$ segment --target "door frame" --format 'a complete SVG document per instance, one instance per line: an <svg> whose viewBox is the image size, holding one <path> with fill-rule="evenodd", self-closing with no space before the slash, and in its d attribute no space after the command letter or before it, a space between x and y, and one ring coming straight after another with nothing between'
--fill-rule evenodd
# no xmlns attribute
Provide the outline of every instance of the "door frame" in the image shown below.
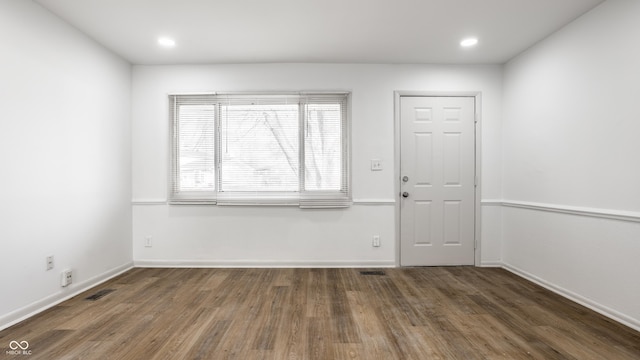
<svg viewBox="0 0 640 360"><path fill-rule="evenodd" d="M475 100L475 128L474 132L475 148L475 167L474 171L476 182L474 199L475 203L474 210L474 266L480 266L481 262L481 170L482 97L481 91L394 91L394 156L395 170L394 168L395 224L396 244L395 259L396 267L401 267L401 218L401 200L400 196L401 182L401 175L400 171L401 159L401 134L400 103L401 97L473 97Z"/></svg>

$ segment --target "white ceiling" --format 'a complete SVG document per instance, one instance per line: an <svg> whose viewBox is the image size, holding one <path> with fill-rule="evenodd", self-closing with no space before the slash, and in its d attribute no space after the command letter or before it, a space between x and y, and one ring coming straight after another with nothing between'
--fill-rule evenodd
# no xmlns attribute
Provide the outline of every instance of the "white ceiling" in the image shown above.
<svg viewBox="0 0 640 360"><path fill-rule="evenodd" d="M597 5L604 0L34 0L50 10L97 41L134 64L297 62L375 63L503 63ZM176 39L177 45L174 49L162 49L156 43L158 36L168 36ZM466 36L477 36L480 42L474 49L461 49L459 41Z"/></svg>

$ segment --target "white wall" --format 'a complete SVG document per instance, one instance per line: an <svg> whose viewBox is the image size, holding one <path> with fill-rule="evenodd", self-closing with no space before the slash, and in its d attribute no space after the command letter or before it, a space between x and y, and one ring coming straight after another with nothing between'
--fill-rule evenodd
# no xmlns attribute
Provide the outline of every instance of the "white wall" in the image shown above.
<svg viewBox="0 0 640 360"><path fill-rule="evenodd" d="M507 266L556 290L640 329L640 164L637 158L640 153L640 109L638 100L640 96L640 51L636 45L640 32L640 3L636 0L609 0L507 64L504 75L504 200L510 206L504 207L503 260ZM624 221L601 218L623 214ZM555 212L577 210L582 216Z"/></svg>
<svg viewBox="0 0 640 360"><path fill-rule="evenodd" d="M0 229L0 328L44 307L48 306L131 265L132 255L131 247L130 94L131 66L105 50L33 2L20 0L1 0L0 5L0 106L2 113L0 124L0 213L2 217ZM65 289L60 287L60 271L67 268L73 269L75 284ZM55 269L47 272L45 260L48 255L55 255Z"/></svg>
<svg viewBox="0 0 640 360"><path fill-rule="evenodd" d="M452 91L482 91L483 198L499 198L501 194L500 130L501 106L501 66L376 65L311 64L259 64L251 65L169 66L133 66L133 249L136 265L295 265L299 266L366 265L395 265L395 206L386 202L394 201L394 90ZM352 134L353 194L356 204L348 210L303 210L295 208L242 208L165 205L167 190L168 140L168 115L167 94L175 92L228 91L248 91L253 90L352 90ZM483 261L495 262L500 260L500 239L486 236L483 240ZM491 235L499 234L499 217L490 209L483 225ZM383 160L384 171L370 172L370 158ZM371 236L381 234L382 248L371 248ZM153 248L144 248L144 236L153 236ZM376 205L360 205L359 201L372 202Z"/></svg>

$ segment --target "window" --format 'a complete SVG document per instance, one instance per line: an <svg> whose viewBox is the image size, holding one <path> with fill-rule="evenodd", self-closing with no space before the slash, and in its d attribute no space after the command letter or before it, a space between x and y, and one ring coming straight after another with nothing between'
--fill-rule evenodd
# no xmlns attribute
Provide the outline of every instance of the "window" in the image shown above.
<svg viewBox="0 0 640 360"><path fill-rule="evenodd" d="M302 207L346 207L350 205L348 93L298 93L261 95L241 94L221 94L169 95L172 145L170 202L175 203L216 203L220 205L295 205Z"/></svg>

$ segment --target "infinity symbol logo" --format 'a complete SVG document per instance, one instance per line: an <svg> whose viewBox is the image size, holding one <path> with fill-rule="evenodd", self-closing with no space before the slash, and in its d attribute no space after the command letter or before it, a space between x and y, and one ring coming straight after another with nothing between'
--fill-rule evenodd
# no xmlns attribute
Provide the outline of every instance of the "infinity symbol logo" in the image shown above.
<svg viewBox="0 0 640 360"><path fill-rule="evenodd" d="M28 349L29 345L30 344L26 341L20 341L22 342L15 341L11 341L9 347L13 350L17 350L19 347L21 350L25 350Z"/></svg>

